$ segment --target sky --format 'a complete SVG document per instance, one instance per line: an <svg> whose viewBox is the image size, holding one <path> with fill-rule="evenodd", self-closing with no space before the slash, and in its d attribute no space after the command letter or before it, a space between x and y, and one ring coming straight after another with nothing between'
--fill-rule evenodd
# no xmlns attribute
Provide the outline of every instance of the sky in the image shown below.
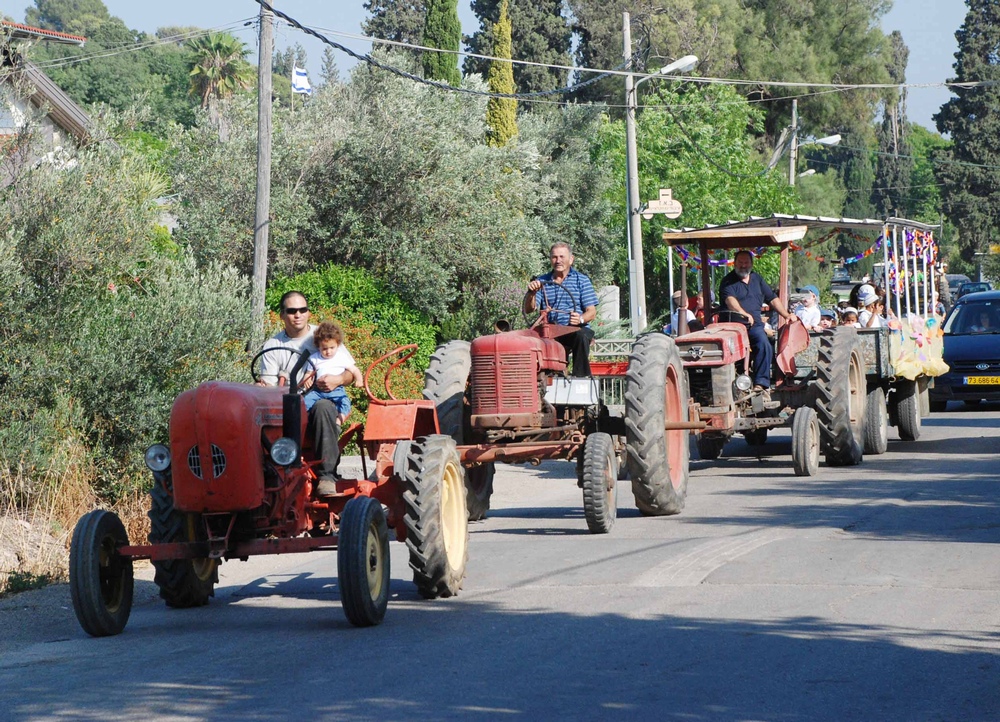
<svg viewBox="0 0 1000 722"><path fill-rule="evenodd" d="M910 51L906 80L911 83L929 83L942 82L953 77L954 54L958 48L955 33L964 20L966 9L965 0L895 0L893 9L883 18L882 27L885 34L899 29ZM251 23L230 28L257 54L256 33L251 21L259 14L259 5L253 0L172 0L168 2L138 2L134 0L104 0L110 13L121 18L131 28L152 33L159 27L169 25L192 25L206 28L232 25L241 21ZM362 22L367 15L362 0L274 0L273 6L309 26L360 36ZM913 88L908 93L908 119L934 130L932 116L951 95L946 88ZM283 24L276 29L276 47L281 48L300 42L308 52L310 76L318 77L324 45ZM471 34L478 26L468 2L459 0L459 13L465 34ZM368 52L370 43L330 34L331 38L360 53ZM342 73L354 65L354 60L338 50L337 63ZM8 10L17 19L23 19L23 12ZM823 129L816 129L813 134L821 134ZM29 0L20 0L27 8Z"/></svg>

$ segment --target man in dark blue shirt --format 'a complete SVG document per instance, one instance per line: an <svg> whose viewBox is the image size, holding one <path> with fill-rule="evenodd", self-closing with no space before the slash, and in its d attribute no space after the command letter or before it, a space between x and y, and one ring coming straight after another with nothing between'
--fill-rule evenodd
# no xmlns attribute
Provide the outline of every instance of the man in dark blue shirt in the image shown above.
<svg viewBox="0 0 1000 722"><path fill-rule="evenodd" d="M720 315L720 320L725 320L725 310L731 318L749 324L748 332L752 355L752 369L751 373L756 390L767 390L770 385L770 372L774 354L761 315L761 307L766 303L788 322L798 321L797 315L790 314L781 299L759 274L752 271L754 256L749 250L740 250L734 258L734 270L724 277L720 285L720 297L724 307L724 313Z"/></svg>
<svg viewBox="0 0 1000 722"><path fill-rule="evenodd" d="M556 338L573 356L573 377L590 377L589 354L590 343L595 334L588 325L596 316L598 299L591 281L587 276L572 268L574 258L568 243L558 241L550 249L551 272L540 276L530 282L523 301L523 309L526 314L539 309L548 317L546 322L579 327L577 331Z"/></svg>

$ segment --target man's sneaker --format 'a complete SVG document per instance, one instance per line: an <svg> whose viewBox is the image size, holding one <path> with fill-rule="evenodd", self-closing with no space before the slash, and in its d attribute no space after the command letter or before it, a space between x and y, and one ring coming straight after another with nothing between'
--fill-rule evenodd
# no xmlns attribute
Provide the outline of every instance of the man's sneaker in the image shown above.
<svg viewBox="0 0 1000 722"><path fill-rule="evenodd" d="M328 497L337 495L339 493L337 487L337 480L333 478L323 478L318 481L315 492L317 497Z"/></svg>
<svg viewBox="0 0 1000 722"><path fill-rule="evenodd" d="M753 387L753 392L762 396L764 402L766 403L771 401L769 389L760 385L757 385Z"/></svg>

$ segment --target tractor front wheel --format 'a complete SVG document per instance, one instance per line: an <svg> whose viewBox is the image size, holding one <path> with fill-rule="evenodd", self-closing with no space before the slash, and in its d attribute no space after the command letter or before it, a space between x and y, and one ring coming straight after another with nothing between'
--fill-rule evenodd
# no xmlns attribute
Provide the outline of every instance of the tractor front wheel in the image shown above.
<svg viewBox="0 0 1000 722"><path fill-rule="evenodd" d="M798 476L814 476L818 471L820 447L820 433L816 411L810 407L800 407L795 411L792 422L792 456L794 473Z"/></svg>
<svg viewBox="0 0 1000 722"><path fill-rule="evenodd" d="M390 555L387 522L380 502L370 497L358 496L348 502L341 517L338 541L338 581L343 609L351 624L361 627L378 625L383 619L387 609L390 581Z"/></svg>
<svg viewBox="0 0 1000 722"><path fill-rule="evenodd" d="M205 558L191 559L171 559L152 562L155 569L154 581L160 590L160 595L171 608L188 608L206 605L214 594L214 587L218 580L219 559ZM151 524L149 542L153 544L197 541L206 539L201 516L197 514L180 512L174 508L172 494L158 481L151 491L151 507L148 514Z"/></svg>
<svg viewBox="0 0 1000 722"><path fill-rule="evenodd" d="M410 564L419 593L425 598L449 597L457 594L463 583L468 555L468 510L466 496L465 474L455 442L450 436L433 435L417 439L410 447L401 476L403 484L404 520L406 527L405 542L410 553Z"/></svg>
<svg viewBox="0 0 1000 722"><path fill-rule="evenodd" d="M869 454L880 455L886 452L888 436L888 414L885 394L880 387L874 387L867 395L865 416L864 435L864 451Z"/></svg>
<svg viewBox="0 0 1000 722"><path fill-rule="evenodd" d="M127 534L119 517L111 511L95 510L83 516L75 526L70 549L70 588L73 607L78 620L85 632L95 637L117 635L123 630L130 616L134 590L132 558L119 555L117 548L128 544Z"/></svg>
<svg viewBox="0 0 1000 722"><path fill-rule="evenodd" d="M581 480L583 492L584 512L589 530L593 533L609 533L613 526L617 515L618 466L612 438L608 433L596 432L587 436L584 448Z"/></svg>
<svg viewBox="0 0 1000 722"><path fill-rule="evenodd" d="M667 429L667 424L688 421L688 397L686 377L676 345L670 337L660 333L651 333L639 337L634 344L627 371L626 418L627 461L637 508L645 515L662 515L677 514L683 509L688 479L690 455L687 430Z"/></svg>

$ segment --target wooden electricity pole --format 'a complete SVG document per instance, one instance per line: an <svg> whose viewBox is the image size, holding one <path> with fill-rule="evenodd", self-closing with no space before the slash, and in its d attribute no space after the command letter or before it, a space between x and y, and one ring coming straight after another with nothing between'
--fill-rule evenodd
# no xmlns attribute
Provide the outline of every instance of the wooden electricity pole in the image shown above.
<svg viewBox="0 0 1000 722"><path fill-rule="evenodd" d="M259 18L258 108L258 138L253 270L251 311L253 324L252 349L256 349L263 340L263 328L265 309L269 228L272 122L272 101L273 14L262 5Z"/></svg>

